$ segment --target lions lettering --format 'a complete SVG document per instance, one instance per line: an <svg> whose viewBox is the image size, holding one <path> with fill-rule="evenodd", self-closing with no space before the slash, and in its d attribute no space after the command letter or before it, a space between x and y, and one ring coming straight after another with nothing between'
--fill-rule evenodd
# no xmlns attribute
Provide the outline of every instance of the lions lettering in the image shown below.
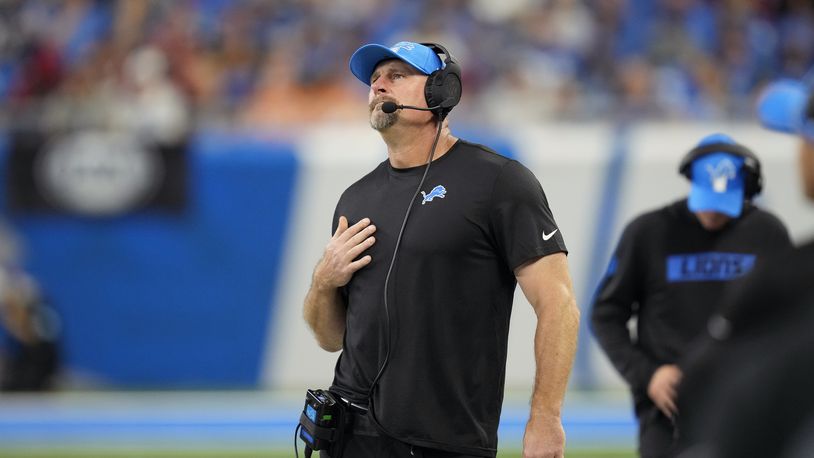
<svg viewBox="0 0 814 458"><path fill-rule="evenodd" d="M667 282L702 281L726 281L743 276L753 268L757 256L750 254L710 252L702 253L668 256L667 261Z"/></svg>

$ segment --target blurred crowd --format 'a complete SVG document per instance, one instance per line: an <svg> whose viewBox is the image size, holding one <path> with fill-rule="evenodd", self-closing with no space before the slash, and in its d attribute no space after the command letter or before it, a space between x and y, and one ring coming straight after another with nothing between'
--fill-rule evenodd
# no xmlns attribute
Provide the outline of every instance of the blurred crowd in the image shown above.
<svg viewBox="0 0 814 458"><path fill-rule="evenodd" d="M0 0L0 105L4 116L22 123L22 113L37 112L36 120L58 126L94 123L128 125L158 138L172 138L190 126L211 123L241 128L283 131L304 123L365 116L364 88L353 79L346 66L351 53L361 44L371 42L390 44L403 39L443 42L464 66L465 96L456 116L483 123L510 116L527 120L602 120L623 115L632 119L743 119L751 116L754 95L764 82L779 75L799 77L814 61L814 7L809 0L315 0L119 0Z"/></svg>

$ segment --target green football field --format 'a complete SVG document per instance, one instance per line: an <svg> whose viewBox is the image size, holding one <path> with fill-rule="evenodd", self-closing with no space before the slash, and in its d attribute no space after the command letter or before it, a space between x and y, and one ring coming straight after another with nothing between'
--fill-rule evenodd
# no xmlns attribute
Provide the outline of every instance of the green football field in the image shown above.
<svg viewBox="0 0 814 458"><path fill-rule="evenodd" d="M0 404L0 458L117 458L195 458L235 457L294 458L293 434L302 406L301 393L251 391L149 392L81 392L55 393L47 396L3 395ZM568 437L566 457L585 458L613 458L634 457L636 430L627 398L610 393L590 393L570 392L564 407L563 424ZM528 413L528 393L510 394L505 397L499 430L498 457L521 458L520 448ZM300 457L304 456L300 441Z"/></svg>

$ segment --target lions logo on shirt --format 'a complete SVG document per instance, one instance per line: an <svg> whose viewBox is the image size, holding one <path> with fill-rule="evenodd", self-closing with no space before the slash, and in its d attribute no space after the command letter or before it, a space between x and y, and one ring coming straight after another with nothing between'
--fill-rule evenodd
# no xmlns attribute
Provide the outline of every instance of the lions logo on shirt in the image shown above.
<svg viewBox="0 0 814 458"><path fill-rule="evenodd" d="M426 204L427 202L431 202L435 197L441 198L445 198L446 190L444 186L438 185L433 188L428 194L423 191L421 191L423 198L422 205Z"/></svg>

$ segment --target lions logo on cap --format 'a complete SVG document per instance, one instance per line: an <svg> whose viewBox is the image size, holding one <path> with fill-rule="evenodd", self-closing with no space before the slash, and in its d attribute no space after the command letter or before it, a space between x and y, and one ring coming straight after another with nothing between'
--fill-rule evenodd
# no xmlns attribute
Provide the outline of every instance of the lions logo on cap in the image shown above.
<svg viewBox="0 0 814 458"><path fill-rule="evenodd" d="M717 193L723 193L727 191L728 184L729 180L736 178L737 173L737 169L734 163L729 159L724 159L714 166L710 164L707 164L706 169L709 174L713 190Z"/></svg>
<svg viewBox="0 0 814 458"><path fill-rule="evenodd" d="M403 49L407 51L411 51L415 48L415 44L410 42L400 42L391 47L390 49L394 52L398 53L400 51L399 50Z"/></svg>

